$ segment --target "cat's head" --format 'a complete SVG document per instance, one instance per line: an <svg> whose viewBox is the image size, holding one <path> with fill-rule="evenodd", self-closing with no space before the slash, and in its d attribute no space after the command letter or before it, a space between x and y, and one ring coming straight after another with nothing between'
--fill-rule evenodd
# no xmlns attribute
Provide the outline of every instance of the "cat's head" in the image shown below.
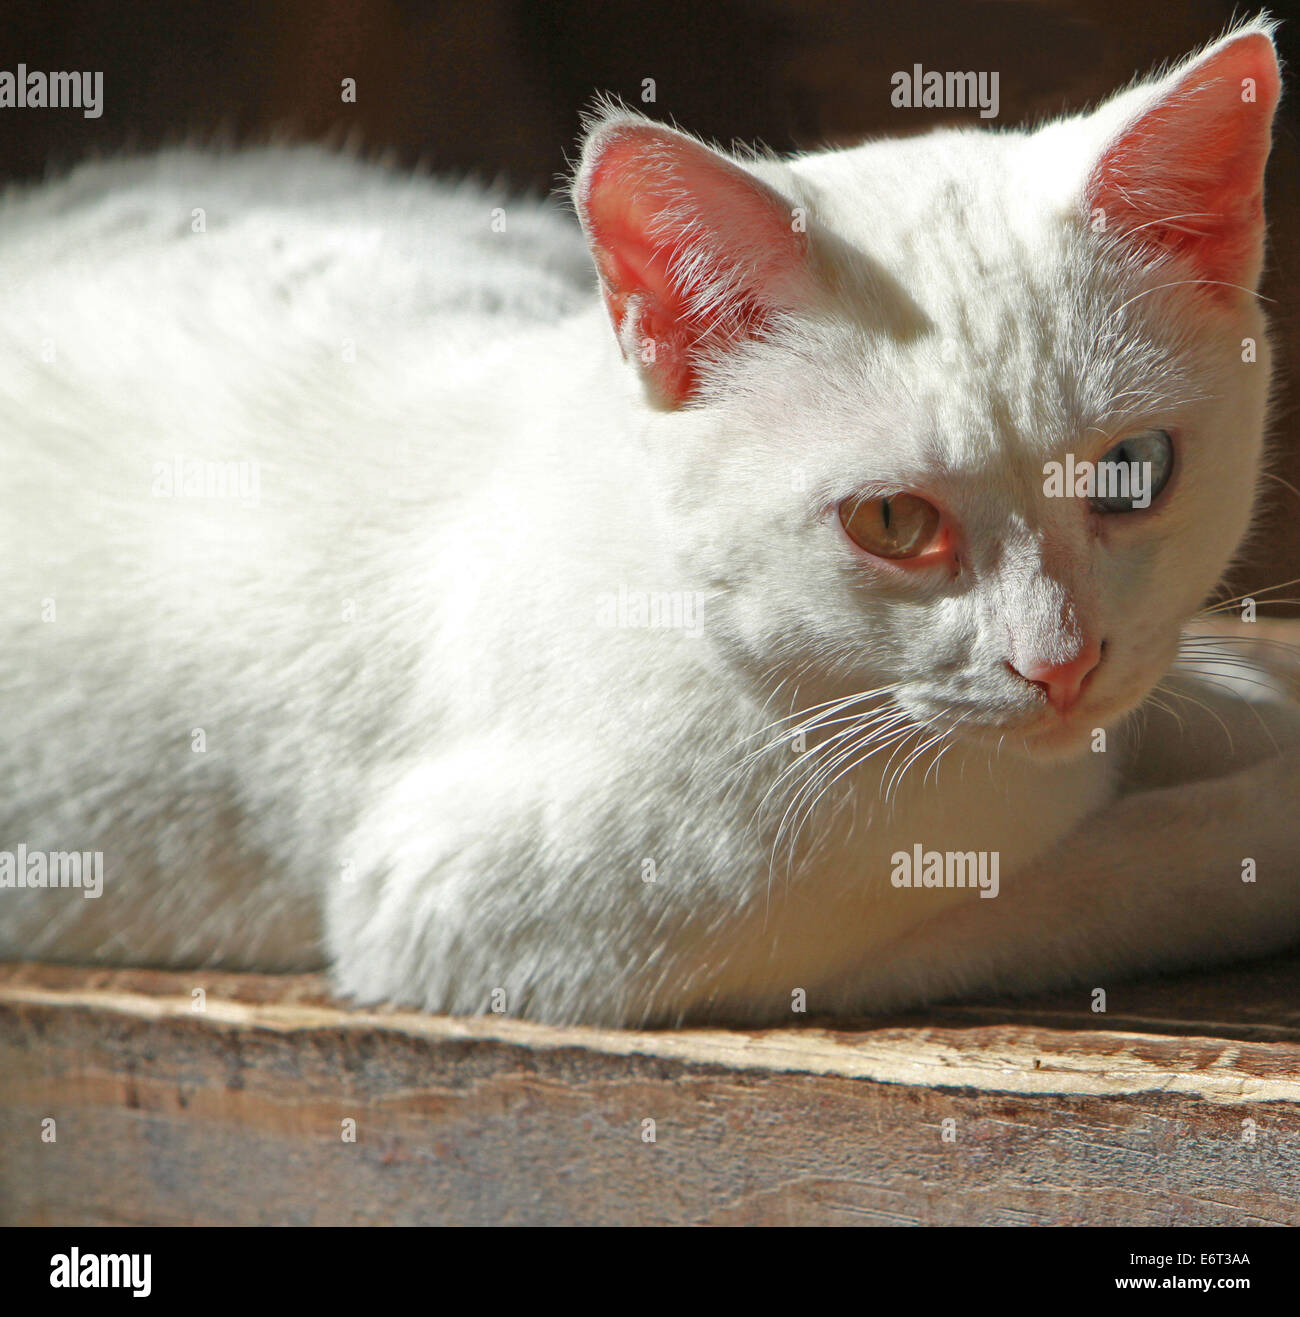
<svg viewBox="0 0 1300 1317"><path fill-rule="evenodd" d="M788 159L733 158L624 110L609 109L590 125L573 193L624 357L643 382L645 441L657 464L684 576L708 593L707 634L761 685L797 684L807 700L884 686L913 718L1049 756L1085 751L1092 728L1111 725L1146 698L1175 655L1180 628L1220 579L1247 526L1259 473L1270 370L1256 295L1264 238L1262 187L1280 78L1269 26L1244 26L1167 74L1121 93L1097 111L1026 132L954 130Z"/></svg>

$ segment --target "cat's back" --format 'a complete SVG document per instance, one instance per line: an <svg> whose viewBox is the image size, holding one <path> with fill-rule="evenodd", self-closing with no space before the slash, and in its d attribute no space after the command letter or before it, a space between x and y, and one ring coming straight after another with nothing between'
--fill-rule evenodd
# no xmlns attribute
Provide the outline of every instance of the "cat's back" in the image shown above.
<svg viewBox="0 0 1300 1317"><path fill-rule="evenodd" d="M222 152L178 148L146 157L86 163L59 180L10 189L0 201L0 486L17 515L0 528L0 547L16 570L90 554L102 575L162 570L184 546L208 571L247 572L312 538L335 543L342 527L378 508L391 520L393 497L439 500L480 480L492 444L509 438L515 418L500 388L501 362L593 299L593 278L577 225L546 201L513 198L473 183L403 173L347 155L309 146ZM254 499L275 515L243 518L249 499L179 498L188 472L198 492L222 470L261 482Z"/></svg>
<svg viewBox="0 0 1300 1317"><path fill-rule="evenodd" d="M245 290L274 321L274 308L316 299L367 323L489 316L543 321L565 315L590 295L591 269L576 225L546 201L520 198L475 183L401 172L349 155L310 146L228 151L176 148L145 157L87 162L56 181L10 189L0 203L0 267L11 326L15 313L33 313L57 289L68 311L109 313L120 328L132 312L164 316L170 303L182 301L211 317L254 307L233 305L236 290ZM129 289L131 303L114 300Z"/></svg>
<svg viewBox="0 0 1300 1317"><path fill-rule="evenodd" d="M159 720L146 711L197 681L232 701L278 698L280 688L238 682L250 663L309 664L296 686L319 692L362 664L399 663L408 646L396 639L409 561L436 557L439 529L485 480L499 447L516 441L519 406L501 387L501 359L518 363L514 348L593 300L590 267L576 225L553 207L462 183L409 175L317 148L270 148L226 153L179 149L140 159L86 163L58 181L10 190L0 204L0 486L11 514L0 520L0 615L11 641L0 657L0 685L25 692L8 714L10 751L48 734L52 689L60 690L69 737L98 708L107 721L135 725ZM354 607L385 634L337 624Z"/></svg>

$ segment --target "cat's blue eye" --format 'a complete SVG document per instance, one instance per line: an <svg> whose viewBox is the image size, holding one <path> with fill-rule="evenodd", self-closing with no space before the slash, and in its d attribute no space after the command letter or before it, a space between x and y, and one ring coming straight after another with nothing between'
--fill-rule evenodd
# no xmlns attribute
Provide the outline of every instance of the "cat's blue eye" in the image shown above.
<svg viewBox="0 0 1300 1317"><path fill-rule="evenodd" d="M1173 470L1173 443L1168 433L1162 430L1150 430L1127 437L1108 450L1097 464L1096 481L1097 494L1090 500L1097 511L1109 514L1130 512L1147 508L1165 487Z"/></svg>

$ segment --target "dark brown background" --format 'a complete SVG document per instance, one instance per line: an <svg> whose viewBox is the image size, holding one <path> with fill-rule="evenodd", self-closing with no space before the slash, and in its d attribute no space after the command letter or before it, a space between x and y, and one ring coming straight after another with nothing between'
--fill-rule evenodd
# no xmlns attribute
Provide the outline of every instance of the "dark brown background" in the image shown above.
<svg viewBox="0 0 1300 1317"><path fill-rule="evenodd" d="M73 111L9 111L0 118L0 178L33 178L90 154L220 133L251 141L279 128L306 139L355 132L368 147L394 149L398 160L495 177L544 191L554 185L576 136L580 111L600 89L640 104L642 79L655 79L658 100L641 108L711 138L758 140L780 151L870 135L926 130L946 121L978 122L977 111L896 110L889 104L890 74L918 62L928 69L999 71L1002 124L1015 124L1083 107L1162 61L1177 57L1219 34L1232 18L1252 11L1225 0L1057 0L857 0L480 0L352 0L176 6L121 0L111 4L35 3L5 15L2 67L103 70L105 112L97 121ZM1300 444L1293 439L1300 385L1300 180L1295 77L1289 78L1270 173L1271 262L1265 285L1280 352L1274 431L1281 455L1276 474L1300 490ZM1235 588L1253 590L1300 575L1300 494L1273 480L1268 487L1263 529L1234 578ZM1300 11L1280 32L1283 59L1300 75ZM358 80L357 104L340 102L342 78ZM1273 4L1275 17L1290 18L1297 0Z"/></svg>

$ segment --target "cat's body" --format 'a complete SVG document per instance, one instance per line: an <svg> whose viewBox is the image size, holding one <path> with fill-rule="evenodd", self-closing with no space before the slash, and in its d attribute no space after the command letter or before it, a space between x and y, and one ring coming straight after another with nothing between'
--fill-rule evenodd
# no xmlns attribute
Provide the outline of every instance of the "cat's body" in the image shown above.
<svg viewBox="0 0 1300 1317"><path fill-rule="evenodd" d="M0 430L8 514L0 522L0 849L104 851L104 892L0 889L0 956L279 969L330 964L341 992L444 1009L611 1022L786 1018L792 1008L857 1012L969 989L1016 988L1282 946L1300 927L1288 808L1300 771L1300 722L1278 702L1261 737L1255 705L1202 688L1177 723L1129 715L1172 661L1179 625L1205 600L1245 528L1257 480L1268 382L1263 321L1249 296L1209 305L1171 287L1183 267L1133 262L1077 222L1080 166L1100 128L1089 119L1026 134L953 133L782 162L713 165L667 134L649 148L712 188L770 186L738 205L788 201L811 276L746 255L655 322L669 350L642 362L649 399L609 332L577 229L549 210L300 150L96 166L0 210ZM1201 445L1179 453L1181 489L1142 543L1100 531L1072 501L1042 499L1042 464L1083 438L1159 421ZM861 563L827 511L867 480L915 488L922 469L961 532L951 571L905 580ZM1099 753L1087 717L1041 730L1028 657L1060 664L1098 629ZM761 333L709 321L734 350L684 367L673 338L709 298L725 303L746 270L780 295ZM893 856L914 849L997 854L1001 890L895 888ZM590 135L577 201L600 264L627 204L601 212L601 156L654 129L613 113ZM256 500L167 492L175 460L256 463ZM627 263L600 266L624 351L636 357L645 292L620 287ZM1241 338L1257 340L1259 360L1243 369ZM1239 881L1247 853L1268 880ZM1209 835L1207 808L1236 807ZM1042 732L1036 753L1001 746Z"/></svg>

